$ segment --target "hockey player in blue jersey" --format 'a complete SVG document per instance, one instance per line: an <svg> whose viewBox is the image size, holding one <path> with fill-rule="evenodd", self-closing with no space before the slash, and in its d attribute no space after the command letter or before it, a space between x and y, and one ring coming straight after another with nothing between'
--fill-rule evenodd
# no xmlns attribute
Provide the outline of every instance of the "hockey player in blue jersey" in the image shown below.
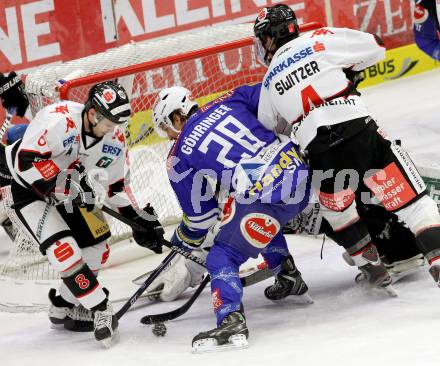
<svg viewBox="0 0 440 366"><path fill-rule="evenodd" d="M414 34L416 43L419 48L435 60L440 61L440 2L433 0L416 0L414 11Z"/></svg>
<svg viewBox="0 0 440 366"><path fill-rule="evenodd" d="M196 103L191 100L189 91L181 86L164 89L160 94L154 109L153 121L158 133L176 141L170 152L167 162L169 179L184 213L183 218L170 241L188 251L197 250L204 240L209 228L217 222L220 214L219 202L208 180L214 180L221 191L231 194L224 209L220 229L206 259L208 272L211 276L212 301L217 320L217 328L198 334L193 340L193 350L199 351L210 345L228 347L247 344L248 331L241 302L242 288L238 274L239 266L250 257L256 257L261 253L276 277L275 284L265 289L265 296L272 300L279 300L288 296L305 294L307 288L288 250L282 229L286 222L303 210L309 201L310 187L310 172L299 155L297 146L286 137L281 137L263 127L256 118L261 85L238 87L199 109Z"/></svg>

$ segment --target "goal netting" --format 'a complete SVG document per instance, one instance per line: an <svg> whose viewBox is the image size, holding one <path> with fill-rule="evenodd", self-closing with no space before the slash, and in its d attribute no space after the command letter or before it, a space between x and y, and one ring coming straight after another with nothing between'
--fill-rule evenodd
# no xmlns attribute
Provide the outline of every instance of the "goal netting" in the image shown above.
<svg viewBox="0 0 440 366"><path fill-rule="evenodd" d="M130 96L133 114L126 132L130 155L133 188L140 203L150 202L155 208L163 225L175 223L180 219L181 210L168 182L165 166L165 161L170 145L154 132L151 122L151 109L160 90L175 85L183 86L191 90L193 98L201 105L229 90L236 87L261 81L266 69L258 63L253 45L251 24L217 26L143 43L132 43L91 56L61 64L44 66L26 75L25 87L30 99L30 106L33 115L45 106L61 99L67 99L83 103L86 99L89 88L95 83L107 80L116 80L123 85ZM51 271L47 262L40 255L36 245L22 234L19 234L9 256L0 268L0 287L2 278L8 278L17 281L44 281L55 279L56 275ZM113 243L119 243L130 236L131 228L109 217ZM308 23L300 26L302 32L312 30L320 27L319 23Z"/></svg>

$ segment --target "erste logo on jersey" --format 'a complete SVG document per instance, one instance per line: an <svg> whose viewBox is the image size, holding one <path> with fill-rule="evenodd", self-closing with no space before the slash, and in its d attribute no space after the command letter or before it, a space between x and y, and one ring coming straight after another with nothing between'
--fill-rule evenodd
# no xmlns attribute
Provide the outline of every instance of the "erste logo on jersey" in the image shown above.
<svg viewBox="0 0 440 366"><path fill-rule="evenodd" d="M107 144L103 144L102 151L104 153L112 155L119 156L121 155L122 149L119 147L112 145Z"/></svg>
<svg viewBox="0 0 440 366"><path fill-rule="evenodd" d="M70 145L74 142L76 135L71 135L73 136L70 136L63 140L63 147L66 147Z"/></svg>
<svg viewBox="0 0 440 366"><path fill-rule="evenodd" d="M276 219L269 215L262 213L253 213L247 215L243 217L240 224L240 228L241 232L246 240L252 245L257 248L261 249L265 248L278 233L280 230L280 223Z"/></svg>

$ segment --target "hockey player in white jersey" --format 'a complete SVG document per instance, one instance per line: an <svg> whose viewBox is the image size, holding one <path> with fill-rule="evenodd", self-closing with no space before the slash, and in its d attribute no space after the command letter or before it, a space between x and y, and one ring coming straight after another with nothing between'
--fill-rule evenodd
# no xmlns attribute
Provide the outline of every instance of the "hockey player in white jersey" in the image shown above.
<svg viewBox="0 0 440 366"><path fill-rule="evenodd" d="M116 337L118 322L108 298L108 293L104 291L96 276L98 271L108 258L109 248L105 240L110 235L104 219L95 209L103 202L141 225L149 232L146 234L133 230L133 236L137 243L156 252L161 252L162 232L153 208L149 205L143 210L135 209L136 203L129 186L128 154L123 127L131 113L129 99L124 89L117 83L109 81L93 85L85 105L69 101L63 101L50 105L39 111L31 122L22 139L5 149L7 164L13 178L11 188L16 218L40 246L40 250L54 268L60 272L62 283L59 289L60 294L57 298L52 290L50 295L53 305L49 314L53 322L66 316L71 309L80 305L94 320L95 338L108 347Z"/></svg>
<svg viewBox="0 0 440 366"><path fill-rule="evenodd" d="M334 239L350 254L352 263L358 266L371 286L386 287L391 283L390 277L381 261L364 222L360 218L356 210L355 195L359 193L359 183L365 184L386 209L396 214L415 235L418 246L430 264L430 273L439 285L440 253L440 217L435 202L426 195L426 187L408 155L401 147L390 140L371 117L356 88L360 71L384 58L385 50L379 38L371 34L344 28L323 28L299 37L297 22L294 12L287 5L276 5L261 10L255 22L254 31L261 61L268 66L260 97L258 118L267 128L276 129L281 121L293 127L293 136L307 155L310 165L314 172L314 187L320 202L324 206L323 215L335 232Z"/></svg>

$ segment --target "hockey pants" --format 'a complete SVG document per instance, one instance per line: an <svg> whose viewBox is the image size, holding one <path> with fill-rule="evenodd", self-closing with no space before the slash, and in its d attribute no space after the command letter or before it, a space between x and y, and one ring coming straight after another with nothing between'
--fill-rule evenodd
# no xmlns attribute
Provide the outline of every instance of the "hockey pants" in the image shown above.
<svg viewBox="0 0 440 366"><path fill-rule="evenodd" d="M232 212L227 221L221 228L207 257L207 268L211 276L212 303L217 320L218 326L229 313L240 310L243 289L238 274L240 265L244 263L249 257L255 258L261 253L275 276L279 271L282 260L289 254L285 237L282 232L282 228L288 220L295 216L304 209L308 202L308 195L301 204L265 204L257 201L252 204L240 204L234 201L232 205Z"/></svg>

